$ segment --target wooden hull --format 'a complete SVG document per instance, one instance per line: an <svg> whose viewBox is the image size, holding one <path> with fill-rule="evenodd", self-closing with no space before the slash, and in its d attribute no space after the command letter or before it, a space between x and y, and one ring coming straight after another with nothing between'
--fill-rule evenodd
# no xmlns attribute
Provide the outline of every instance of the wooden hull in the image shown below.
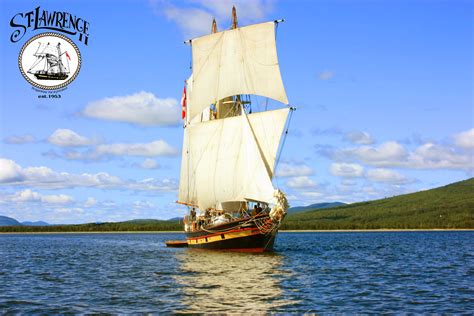
<svg viewBox="0 0 474 316"><path fill-rule="evenodd" d="M188 248L220 250L244 252L263 252L272 251L278 229L268 216L260 216L253 220L241 220L212 227L206 227L203 229L192 232L186 232Z"/></svg>

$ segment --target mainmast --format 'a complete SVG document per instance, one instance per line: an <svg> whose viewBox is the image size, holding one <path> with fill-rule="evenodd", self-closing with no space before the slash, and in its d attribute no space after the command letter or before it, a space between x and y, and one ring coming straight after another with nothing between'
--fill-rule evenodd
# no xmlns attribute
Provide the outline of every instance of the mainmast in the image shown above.
<svg viewBox="0 0 474 316"><path fill-rule="evenodd" d="M236 29L238 24L237 19L236 9L235 6L233 6L232 11L232 29Z"/></svg>
<svg viewBox="0 0 474 316"><path fill-rule="evenodd" d="M58 53L58 57L57 64L58 62L59 73L62 73L63 71L63 67L61 59L61 57L62 53L61 55L60 43L58 41L57 48ZM65 70L64 71L65 73Z"/></svg>
<svg viewBox="0 0 474 316"><path fill-rule="evenodd" d="M216 118L219 119L223 118L228 117L236 116L240 114L241 99L240 95L236 95L234 100L234 96L230 96L216 102ZM232 29L235 30L238 26L236 10L235 6L233 6L232 11ZM215 19L213 22L213 31L214 29L214 25Z"/></svg>
<svg viewBox="0 0 474 316"><path fill-rule="evenodd" d="M213 18L211 30L211 34L217 33L217 24L215 18Z"/></svg>

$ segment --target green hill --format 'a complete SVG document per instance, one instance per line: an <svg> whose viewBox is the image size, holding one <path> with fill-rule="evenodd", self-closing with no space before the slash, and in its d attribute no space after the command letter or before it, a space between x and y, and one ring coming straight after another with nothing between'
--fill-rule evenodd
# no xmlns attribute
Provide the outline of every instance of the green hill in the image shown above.
<svg viewBox="0 0 474 316"><path fill-rule="evenodd" d="M292 214L312 210L320 209L324 209L336 207L346 205L345 203L339 202L327 202L323 203L319 203L313 204L306 206L302 206L292 207L288 209L288 214Z"/></svg>
<svg viewBox="0 0 474 316"><path fill-rule="evenodd" d="M291 214L285 218L282 228L287 230L310 229L384 229L419 229L442 228L474 228L474 178L442 187L410 194L402 195L373 201L357 203L329 209L308 211L303 213Z"/></svg>

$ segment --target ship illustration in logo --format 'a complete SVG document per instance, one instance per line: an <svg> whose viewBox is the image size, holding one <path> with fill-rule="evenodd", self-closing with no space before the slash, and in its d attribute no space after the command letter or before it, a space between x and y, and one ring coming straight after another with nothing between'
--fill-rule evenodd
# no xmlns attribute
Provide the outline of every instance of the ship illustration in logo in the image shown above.
<svg viewBox="0 0 474 316"><path fill-rule="evenodd" d="M34 75L39 80L64 80L68 78L70 71L69 62L71 58L67 51L61 52L61 43L58 42L56 46L49 43L45 44L39 42L39 45L36 51L33 55L36 59L30 68L27 72Z"/></svg>
<svg viewBox="0 0 474 316"><path fill-rule="evenodd" d="M22 75L28 82L36 88L47 90L56 90L64 88L72 82L77 77L81 67L82 59L79 49L73 41L64 35L52 32L46 32L34 36L27 41L23 46L20 52L18 60L19 68Z"/></svg>

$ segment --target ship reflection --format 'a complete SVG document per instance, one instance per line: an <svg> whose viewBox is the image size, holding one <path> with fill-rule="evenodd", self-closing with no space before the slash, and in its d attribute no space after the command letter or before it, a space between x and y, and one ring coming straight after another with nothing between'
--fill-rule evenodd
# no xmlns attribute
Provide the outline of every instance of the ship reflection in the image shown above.
<svg viewBox="0 0 474 316"><path fill-rule="evenodd" d="M182 287L183 293L182 305L184 309L178 312L192 313L247 312L260 313L280 311L284 307L295 303L285 297L281 285L282 280L291 277L291 273L282 269L283 255L274 253L254 255L256 254L192 250L176 253L180 266L180 273L175 276L176 282Z"/></svg>

